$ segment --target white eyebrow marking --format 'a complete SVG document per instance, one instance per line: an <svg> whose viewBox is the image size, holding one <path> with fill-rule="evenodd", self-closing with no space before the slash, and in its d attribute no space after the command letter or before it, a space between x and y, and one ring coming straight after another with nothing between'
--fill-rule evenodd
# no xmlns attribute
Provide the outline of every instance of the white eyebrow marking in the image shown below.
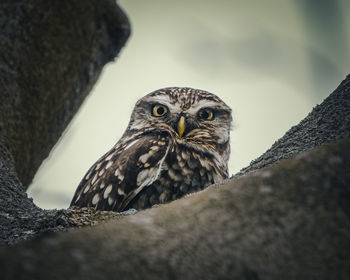
<svg viewBox="0 0 350 280"><path fill-rule="evenodd" d="M152 96L147 98L147 101L153 101L158 102L159 100L164 102L166 103L170 103L170 99L168 95L155 95L157 96Z"/></svg>
<svg viewBox="0 0 350 280"><path fill-rule="evenodd" d="M189 108L187 112L192 115L196 114L200 109L208 107L217 106L218 104L218 102L207 100L203 99L205 100L201 100L196 104L195 104Z"/></svg>
<svg viewBox="0 0 350 280"><path fill-rule="evenodd" d="M158 96L153 96L146 99L147 102L150 102L159 103L163 105L166 105L168 108L172 113L176 113L180 112L180 102L176 102L175 104L172 104L170 99L169 96L165 95L156 95Z"/></svg>

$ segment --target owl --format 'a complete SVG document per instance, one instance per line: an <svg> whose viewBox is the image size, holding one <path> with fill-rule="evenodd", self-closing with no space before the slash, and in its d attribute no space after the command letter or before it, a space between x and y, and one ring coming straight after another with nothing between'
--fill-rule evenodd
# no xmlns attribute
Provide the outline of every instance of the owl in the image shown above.
<svg viewBox="0 0 350 280"><path fill-rule="evenodd" d="M93 207L98 210L107 210L120 212L133 208L137 210L148 208L156 204L166 203L179 198L187 194L201 190L212 184L220 182L228 177L228 160L230 152L230 145L231 109L217 96L206 91L190 88L172 87L158 90L148 94L137 102L133 110L129 124L121 139L116 143L114 147L98 160L88 171L78 186L70 206L87 207Z"/></svg>

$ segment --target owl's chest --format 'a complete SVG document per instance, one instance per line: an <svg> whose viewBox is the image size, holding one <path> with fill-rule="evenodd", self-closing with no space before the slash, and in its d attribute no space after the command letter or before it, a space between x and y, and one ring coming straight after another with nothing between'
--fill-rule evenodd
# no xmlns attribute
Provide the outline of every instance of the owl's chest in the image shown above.
<svg viewBox="0 0 350 280"><path fill-rule="evenodd" d="M178 145L173 151L169 153L162 166L162 171L158 179L163 186L167 188L179 188L179 191L185 194L203 189L209 184L214 183L212 174L214 170L209 158L196 152L184 148Z"/></svg>
<svg viewBox="0 0 350 280"><path fill-rule="evenodd" d="M132 203L131 208L141 209L149 207L154 204L165 203L179 198L187 194L201 190L214 183L217 177L216 170L211 159L199 153L177 145L173 150L169 152L161 166L161 170L157 179L149 186L142 191L136 200Z"/></svg>

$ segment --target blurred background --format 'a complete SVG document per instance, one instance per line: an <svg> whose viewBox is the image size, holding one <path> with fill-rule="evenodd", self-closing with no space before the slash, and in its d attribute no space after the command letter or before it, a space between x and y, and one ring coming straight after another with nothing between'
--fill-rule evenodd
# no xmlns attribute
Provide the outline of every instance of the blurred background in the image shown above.
<svg viewBox="0 0 350 280"><path fill-rule="evenodd" d="M176 0L119 0L119 4L127 14L132 24L132 35L116 61L107 65L93 90L47 159L43 163L27 192L41 208L67 208L78 184L91 165L117 142L127 126L132 109L137 100L146 94L159 88L171 86L185 86L207 90L218 95L232 108L234 125L231 135L230 173L234 174L264 152L292 126L297 124L318 104L332 92L350 71L350 0L293 0L289 1L271 0Z"/></svg>

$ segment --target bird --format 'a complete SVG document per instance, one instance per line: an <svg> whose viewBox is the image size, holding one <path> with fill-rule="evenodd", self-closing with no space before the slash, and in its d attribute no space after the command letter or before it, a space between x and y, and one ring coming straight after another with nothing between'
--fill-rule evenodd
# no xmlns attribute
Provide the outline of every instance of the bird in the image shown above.
<svg viewBox="0 0 350 280"><path fill-rule="evenodd" d="M228 177L228 161L230 153L230 134L232 119L231 109L216 95L207 91L186 87L169 87L153 91L137 101L126 130L119 141L90 168L84 176L77 188L71 202L71 206L80 207L93 207L97 210L123 212L131 209L142 210L157 204L164 204L182 197L188 194L202 190L210 185L219 183Z"/></svg>

